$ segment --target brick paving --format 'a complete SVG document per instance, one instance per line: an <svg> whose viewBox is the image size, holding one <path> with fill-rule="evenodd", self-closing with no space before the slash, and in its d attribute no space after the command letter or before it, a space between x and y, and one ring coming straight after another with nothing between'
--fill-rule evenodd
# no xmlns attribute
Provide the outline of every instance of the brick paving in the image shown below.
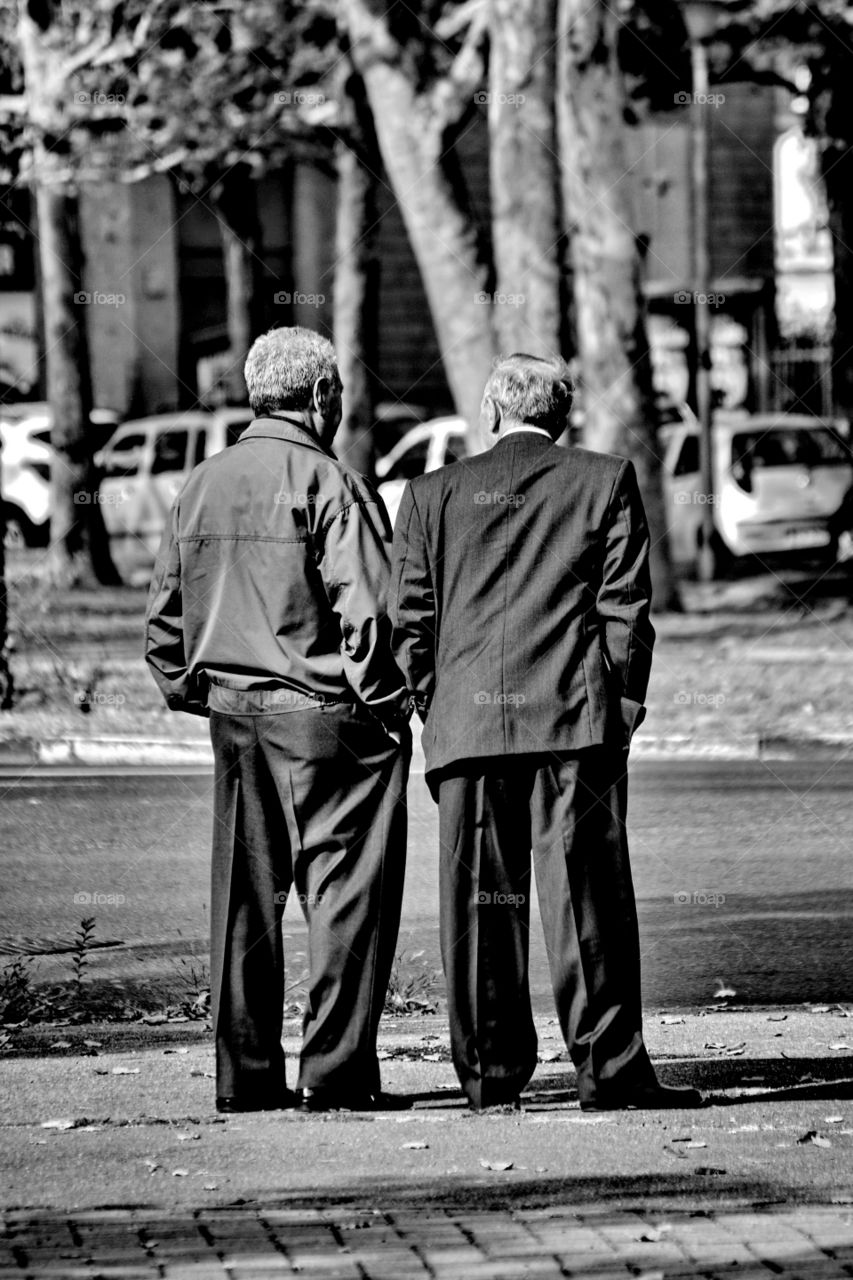
<svg viewBox="0 0 853 1280"><path fill-rule="evenodd" d="M676 1280L685 1276L708 1280L842 1280L853 1275L853 1205L849 1204L654 1210L562 1205L535 1209L512 1208L457 1209L432 1205L359 1209L332 1205L321 1208L245 1206L191 1210L141 1209L9 1211L3 1215L0 1242L0 1280L260 1280L276 1276L300 1276L307 1280L507 1280L578 1278L582 1280Z"/></svg>

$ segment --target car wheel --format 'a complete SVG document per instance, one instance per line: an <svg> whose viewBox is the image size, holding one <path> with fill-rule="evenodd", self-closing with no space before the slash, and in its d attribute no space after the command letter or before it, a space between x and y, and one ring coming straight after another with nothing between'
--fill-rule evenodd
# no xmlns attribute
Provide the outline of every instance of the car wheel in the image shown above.
<svg viewBox="0 0 853 1280"><path fill-rule="evenodd" d="M16 507L9 506L5 507L5 526L4 546L10 550L16 550L37 544L39 540L37 529L23 512Z"/></svg>

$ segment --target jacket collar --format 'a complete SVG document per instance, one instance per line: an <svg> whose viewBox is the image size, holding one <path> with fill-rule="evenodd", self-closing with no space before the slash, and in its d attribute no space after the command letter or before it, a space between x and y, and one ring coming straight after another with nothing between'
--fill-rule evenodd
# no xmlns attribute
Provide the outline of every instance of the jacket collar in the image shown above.
<svg viewBox="0 0 853 1280"><path fill-rule="evenodd" d="M497 440L492 447L494 449L514 445L533 451L554 447L555 442L551 438L537 432L517 431L519 432L511 432Z"/></svg>
<svg viewBox="0 0 853 1280"><path fill-rule="evenodd" d="M270 417L264 416L254 420L239 436L238 441L257 438L272 438L305 446L330 457L335 457L331 450L325 447L298 419L287 417Z"/></svg>

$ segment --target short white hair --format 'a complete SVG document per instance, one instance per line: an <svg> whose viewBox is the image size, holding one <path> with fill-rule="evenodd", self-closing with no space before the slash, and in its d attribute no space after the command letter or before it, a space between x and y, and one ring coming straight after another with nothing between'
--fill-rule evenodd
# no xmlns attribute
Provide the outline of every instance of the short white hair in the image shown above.
<svg viewBox="0 0 853 1280"><path fill-rule="evenodd" d="M489 398L499 407L504 417L550 430L564 426L572 406L574 395L574 381L568 364L559 357L545 359L524 353L514 353L496 361L484 391L484 399Z"/></svg>
<svg viewBox="0 0 853 1280"><path fill-rule="evenodd" d="M332 343L317 332L299 326L275 328L257 338L250 350L243 369L251 408L256 414L286 410L300 410L311 407L314 384L320 378L325 378L333 384L341 385L336 355Z"/></svg>

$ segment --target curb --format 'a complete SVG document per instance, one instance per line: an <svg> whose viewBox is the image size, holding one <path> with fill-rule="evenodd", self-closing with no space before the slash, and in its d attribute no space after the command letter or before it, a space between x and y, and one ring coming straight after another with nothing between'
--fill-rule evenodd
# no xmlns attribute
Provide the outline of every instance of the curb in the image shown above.
<svg viewBox="0 0 853 1280"><path fill-rule="evenodd" d="M161 766L178 765L213 768L212 748L207 740L106 736L65 735L61 737L41 739L20 739L0 742L0 767L67 766ZM639 732L632 742L632 759L650 762L679 760L712 761L762 760L773 761L835 761L853 757L853 738L796 738L783 735L748 734L736 739L694 738L688 735L649 735ZM416 742L413 773L423 773L422 754Z"/></svg>

